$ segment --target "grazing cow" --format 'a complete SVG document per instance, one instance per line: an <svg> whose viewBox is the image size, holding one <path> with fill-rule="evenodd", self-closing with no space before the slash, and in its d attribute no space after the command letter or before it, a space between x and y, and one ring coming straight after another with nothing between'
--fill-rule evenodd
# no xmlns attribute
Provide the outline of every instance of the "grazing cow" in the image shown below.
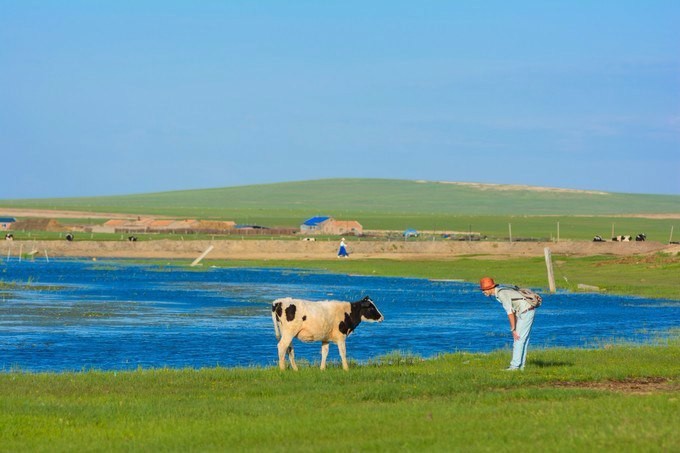
<svg viewBox="0 0 680 453"><path fill-rule="evenodd" d="M128 241L132 242L136 242L137 240L136 236L129 236L128 239Z"/></svg>
<svg viewBox="0 0 680 453"><path fill-rule="evenodd" d="M593 238L593 242L605 242L604 240L601 236L597 235Z"/></svg>
<svg viewBox="0 0 680 453"><path fill-rule="evenodd" d="M642 233L638 234L637 234L635 238L635 241L645 241L646 239L646 234Z"/></svg>
<svg viewBox="0 0 680 453"><path fill-rule="evenodd" d="M13 234L9 233L8 232L5 236L5 240L12 241L14 238Z"/></svg>
<svg viewBox="0 0 680 453"><path fill-rule="evenodd" d="M630 242L631 240L631 236L629 235L621 235L613 237L612 236L612 241L619 242Z"/></svg>
<svg viewBox="0 0 680 453"><path fill-rule="evenodd" d="M68 233L65 237L66 240L70 242L74 240L74 235L70 233Z"/></svg>
<svg viewBox="0 0 680 453"><path fill-rule="evenodd" d="M314 302L290 297L277 299L272 304L272 317L276 338L279 339L278 348L279 366L281 370L285 370L285 357L287 352L292 368L297 371L297 366L295 362L292 342L295 337L304 342L321 341L321 369L325 370L330 341L335 342L338 348L344 370L348 370L345 342L346 338L362 321L381 322L384 318L369 296L355 302L329 301Z"/></svg>

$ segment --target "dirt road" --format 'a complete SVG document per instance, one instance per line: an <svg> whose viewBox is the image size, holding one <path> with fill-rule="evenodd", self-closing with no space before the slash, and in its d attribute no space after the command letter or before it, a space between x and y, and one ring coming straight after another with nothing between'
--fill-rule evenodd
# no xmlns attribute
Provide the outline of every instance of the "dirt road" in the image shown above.
<svg viewBox="0 0 680 453"><path fill-rule="evenodd" d="M121 241L76 241L72 242L62 241L5 241L0 244L0 258L30 253L42 257L47 253L49 257L122 258L170 258L193 259L197 257L210 246L214 247L207 257L214 259L295 260L312 260L336 258L338 243L329 241L265 240L238 240L194 241L166 240L135 242ZM563 254L575 256L648 254L657 252L680 253L680 246L650 241L642 242L607 242L601 243L582 241L540 242L477 242L439 241L435 242L373 241L350 240L348 246L351 258L360 259L429 260L444 260L469 255L489 259L502 259L510 257L534 257L543 256L545 247L549 247L553 254Z"/></svg>

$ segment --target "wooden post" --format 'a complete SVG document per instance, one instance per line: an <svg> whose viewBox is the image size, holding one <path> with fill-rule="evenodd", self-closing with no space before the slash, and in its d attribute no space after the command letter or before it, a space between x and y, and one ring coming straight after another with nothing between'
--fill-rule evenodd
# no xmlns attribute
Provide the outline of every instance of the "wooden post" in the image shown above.
<svg viewBox="0 0 680 453"><path fill-rule="evenodd" d="M509 230L509 242L512 243L512 236L511 223L508 224Z"/></svg>
<svg viewBox="0 0 680 453"><path fill-rule="evenodd" d="M212 245L211 245L195 260L194 260L190 266L193 267L199 264L202 259L210 252L213 250L214 246Z"/></svg>
<svg viewBox="0 0 680 453"><path fill-rule="evenodd" d="M671 228L669 240L669 245L672 241L672 239L674 226L672 224Z"/></svg>
<svg viewBox="0 0 680 453"><path fill-rule="evenodd" d="M560 238L560 223L558 220L557 225L557 241L555 242L559 242Z"/></svg>
<svg viewBox="0 0 680 453"><path fill-rule="evenodd" d="M44 249L44 253L46 258L46 261L49 262L49 259L48 254L46 249Z"/></svg>
<svg viewBox="0 0 680 453"><path fill-rule="evenodd" d="M556 290L554 277L553 268L551 257L551 253L550 249L546 247L544 250L546 264L548 276L550 292L554 294Z"/></svg>
<svg viewBox="0 0 680 453"><path fill-rule="evenodd" d="M612 223L612 225L611 238L614 238L614 223Z"/></svg>

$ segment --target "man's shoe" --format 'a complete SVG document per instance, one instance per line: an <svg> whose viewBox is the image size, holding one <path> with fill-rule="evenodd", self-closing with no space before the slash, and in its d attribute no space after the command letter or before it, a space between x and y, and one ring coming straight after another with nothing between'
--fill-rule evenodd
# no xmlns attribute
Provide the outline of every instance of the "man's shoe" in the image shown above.
<svg viewBox="0 0 680 453"><path fill-rule="evenodd" d="M521 369L513 367L509 367L502 370L505 371L518 371Z"/></svg>

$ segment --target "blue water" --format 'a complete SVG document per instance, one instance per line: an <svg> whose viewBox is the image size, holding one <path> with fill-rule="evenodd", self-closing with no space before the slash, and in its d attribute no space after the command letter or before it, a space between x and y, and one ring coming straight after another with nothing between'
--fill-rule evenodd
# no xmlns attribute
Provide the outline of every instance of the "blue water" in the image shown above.
<svg viewBox="0 0 680 453"><path fill-rule="evenodd" d="M273 331L270 306L272 299L289 296L314 300L328 299L357 300L369 294L386 318L383 323L362 323L347 341L348 358L361 362L399 350L425 357L456 351L484 352L510 346L512 341L505 312L495 300L483 296L474 284L430 281L424 279L351 276L291 269L203 269L196 271L178 267L132 264L126 261L38 260L0 262L0 280L36 286L57 285L59 290L0 291L0 370L56 371L92 369L111 370L158 367L271 366L276 364L276 342ZM595 346L611 341L646 342L680 326L680 301L586 294L561 293L547 296L537 314L531 341L534 347L563 346ZM295 342L297 359L319 362L321 345ZM329 361L339 362L337 350L332 344Z"/></svg>

